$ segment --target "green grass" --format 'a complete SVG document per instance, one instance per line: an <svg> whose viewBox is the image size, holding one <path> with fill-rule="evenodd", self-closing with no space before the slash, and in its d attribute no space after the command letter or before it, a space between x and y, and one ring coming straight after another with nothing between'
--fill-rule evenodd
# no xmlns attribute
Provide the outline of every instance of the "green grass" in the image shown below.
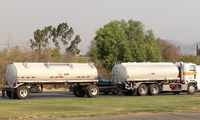
<svg viewBox="0 0 200 120"><path fill-rule="evenodd" d="M81 63L85 63L89 62L89 57L75 57L74 61L73 62Z"/></svg>
<svg viewBox="0 0 200 120"><path fill-rule="evenodd" d="M190 111L188 112L196 111L194 112L200 111L200 95L179 95L177 96L154 96L136 97L110 98L91 98L69 99L46 100L12 100L0 101L0 119L19 118L46 118L60 118L64 117L85 116L106 115L123 114L141 112L185 112Z"/></svg>

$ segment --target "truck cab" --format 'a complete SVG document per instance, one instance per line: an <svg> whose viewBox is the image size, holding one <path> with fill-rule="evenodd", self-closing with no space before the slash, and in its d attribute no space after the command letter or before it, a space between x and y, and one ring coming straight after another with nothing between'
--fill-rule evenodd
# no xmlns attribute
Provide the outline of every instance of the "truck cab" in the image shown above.
<svg viewBox="0 0 200 120"><path fill-rule="evenodd" d="M196 79L197 85L197 89L200 90L200 65L196 65Z"/></svg>
<svg viewBox="0 0 200 120"><path fill-rule="evenodd" d="M176 63L176 64L179 68L180 72L181 82L184 84L195 83L198 90L199 88L200 90L200 66L197 65L192 63L185 63L179 62L181 63Z"/></svg>

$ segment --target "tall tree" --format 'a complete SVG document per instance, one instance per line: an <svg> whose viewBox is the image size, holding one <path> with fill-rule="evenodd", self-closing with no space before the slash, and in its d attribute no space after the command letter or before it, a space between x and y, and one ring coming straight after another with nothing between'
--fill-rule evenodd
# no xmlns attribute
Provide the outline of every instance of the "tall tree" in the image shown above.
<svg viewBox="0 0 200 120"><path fill-rule="evenodd" d="M95 46L91 48L91 50L90 54L93 60L97 60L102 62L103 66L107 68L109 70L113 67L115 63L119 61L126 62L132 62L153 61L161 61L162 57L161 56L161 52L157 45L157 40L154 35L152 31L146 31L144 30L144 26L141 22L137 21L130 20L127 22L123 20L119 21L112 21L105 25L96 32L96 35L94 39L96 44Z"/></svg>
<svg viewBox="0 0 200 120"><path fill-rule="evenodd" d="M81 41L80 37L79 35L75 35L72 27L69 27L67 23L62 23L57 26L58 27L47 26L49 27L45 27L42 30L38 29L34 32L34 39L32 39L30 40L31 46L31 48L37 51L38 51L39 59L40 60L41 60L41 56L42 52L43 49L47 48L52 39L53 44L58 48L60 48L56 50L59 50L64 47L66 53L74 55L78 55L80 52L80 51L77 47L77 46Z"/></svg>
<svg viewBox="0 0 200 120"><path fill-rule="evenodd" d="M179 60L181 56L180 52L176 46L164 40L158 39L158 46L160 47L162 54L163 61L170 62L175 62L179 61Z"/></svg>
<svg viewBox="0 0 200 120"><path fill-rule="evenodd" d="M72 41L70 46L66 49L67 53L74 55L74 56L79 54L80 52L80 51L77 47L77 46L81 41L80 36L78 35L76 35L73 41Z"/></svg>
<svg viewBox="0 0 200 120"><path fill-rule="evenodd" d="M52 26L47 26L49 27L44 27L44 29L40 30L41 29L37 29L34 33L34 39L32 39L30 40L31 46L32 49L36 49L38 51L39 59L40 61L41 59L41 52L43 48L46 48L49 42L48 40L52 37L51 36Z"/></svg>
<svg viewBox="0 0 200 120"><path fill-rule="evenodd" d="M65 47L65 51L69 54L76 55L80 53L80 51L77 47L77 46L81 41L80 36L78 35L74 35L74 32L71 26L70 28L67 23L62 23L58 25L57 28L53 28L52 32L53 42L55 45L55 46L59 47L63 46Z"/></svg>

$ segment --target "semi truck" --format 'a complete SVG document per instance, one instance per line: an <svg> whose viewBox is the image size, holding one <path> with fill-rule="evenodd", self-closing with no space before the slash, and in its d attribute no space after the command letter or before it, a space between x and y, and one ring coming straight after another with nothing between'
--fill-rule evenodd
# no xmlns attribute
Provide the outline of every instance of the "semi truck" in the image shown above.
<svg viewBox="0 0 200 120"><path fill-rule="evenodd" d="M175 63L155 62L128 62L126 63L121 63L114 66L112 70L112 81L117 89L124 93L126 95L131 95L136 93L141 96L150 95L157 95L161 92L172 92L175 94L179 94L179 93L184 91L188 93L189 94L194 94L196 90L200 88L200 66L197 65L192 63L187 63L179 62Z"/></svg>
<svg viewBox="0 0 200 120"><path fill-rule="evenodd" d="M73 91L75 96L80 97L82 97L86 95L89 97L94 97L98 96L99 92L99 88L96 86L98 73L96 68L93 63L29 63L15 62L7 66L6 73L6 82L3 88L2 92L8 96L10 98L14 98L25 99L29 97L32 90L33 89L39 86L41 86L45 84L66 84L72 86L73 86Z"/></svg>
<svg viewBox="0 0 200 120"><path fill-rule="evenodd" d="M95 97L99 95L99 91L106 93L123 93L126 95L130 95L137 94L141 96L150 95L157 95L161 92L173 92L174 94L178 94L181 92L186 92L189 94L194 94L197 89L200 89L200 66L192 63L187 63L179 62L175 63L155 62L132 62L122 63L116 64L111 71L112 77L112 81L105 84L101 84L98 80L98 73L96 68L93 63L26 63L18 63L13 63L8 66L6 72L6 83L3 88L2 92L6 94L9 98L14 98L25 99L29 97L32 90L41 86L45 84L68 84L76 97L83 97L86 95L89 97Z"/></svg>

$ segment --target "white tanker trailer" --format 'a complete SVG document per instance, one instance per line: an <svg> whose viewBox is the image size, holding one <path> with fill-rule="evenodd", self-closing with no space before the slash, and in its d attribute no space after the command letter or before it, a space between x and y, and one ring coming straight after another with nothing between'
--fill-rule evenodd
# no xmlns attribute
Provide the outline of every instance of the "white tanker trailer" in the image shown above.
<svg viewBox="0 0 200 120"><path fill-rule="evenodd" d="M200 71L200 67L194 64L190 63L181 63L183 62L175 63L165 63L161 62L156 63L144 62L135 62L131 63L123 63L115 65L112 70L112 81L118 89L124 93L124 94L129 95L136 93L139 95L143 96L148 94L152 95L156 95L160 92L164 92L166 91L170 92L170 91L175 93L173 94L178 94L182 91L187 91L188 94L193 94L199 87Z"/></svg>
<svg viewBox="0 0 200 120"><path fill-rule="evenodd" d="M64 84L73 85L73 91L76 97L82 97L86 95L89 97L95 97L99 94L99 90L97 86L95 85L98 81L97 79L98 73L96 67L91 63L12 63L7 67L6 74L6 84L3 89L6 93L9 98L17 98L24 99L29 97L31 88L33 88L39 85L48 84Z"/></svg>

